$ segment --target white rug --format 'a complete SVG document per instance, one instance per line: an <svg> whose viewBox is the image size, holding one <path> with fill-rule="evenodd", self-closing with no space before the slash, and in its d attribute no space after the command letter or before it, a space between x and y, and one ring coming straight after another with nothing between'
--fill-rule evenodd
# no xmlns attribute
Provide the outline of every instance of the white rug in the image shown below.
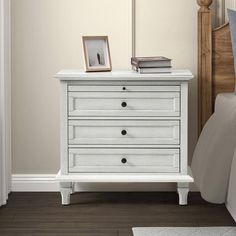
<svg viewBox="0 0 236 236"><path fill-rule="evenodd" d="M236 236L236 227L156 227L150 228L146 227L148 228L133 228L133 232L134 236Z"/></svg>

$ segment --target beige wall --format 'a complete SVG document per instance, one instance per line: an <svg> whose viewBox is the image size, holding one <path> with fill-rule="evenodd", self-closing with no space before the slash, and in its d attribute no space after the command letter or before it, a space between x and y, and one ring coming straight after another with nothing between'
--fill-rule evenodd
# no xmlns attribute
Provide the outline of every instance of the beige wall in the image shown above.
<svg viewBox="0 0 236 236"><path fill-rule="evenodd" d="M83 61L81 39L81 35L108 35L111 49L113 68L118 69L130 68L131 44L131 0L17 0L12 0L12 137L13 165L13 173L21 174L56 173L59 168L59 82L51 78L59 69L83 68ZM183 0L137 0L137 55L164 55L173 59L173 63L176 68L190 68L196 75L196 29L196 17L197 7L195 1ZM190 85L190 152L191 154L196 140L196 79Z"/></svg>
<svg viewBox="0 0 236 236"><path fill-rule="evenodd" d="M112 58L114 68L126 68L129 64L131 48L130 19L130 3L126 0L101 0L97 1L91 0L12 0L12 115L12 137L13 159L13 173L56 173L59 167L59 82L52 78L55 73L64 68L83 68L83 60L81 38L82 35L109 35Z"/></svg>

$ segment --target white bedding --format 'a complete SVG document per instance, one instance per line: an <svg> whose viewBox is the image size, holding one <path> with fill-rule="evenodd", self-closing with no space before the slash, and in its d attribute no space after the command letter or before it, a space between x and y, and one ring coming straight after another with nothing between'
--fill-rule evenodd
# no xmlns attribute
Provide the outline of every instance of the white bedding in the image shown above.
<svg viewBox="0 0 236 236"><path fill-rule="evenodd" d="M235 182L236 176L236 171L235 162L231 172L232 161L236 146L236 94L221 94L217 96L215 108L215 112L205 126L200 137L195 150L192 163L192 170L195 182L199 189L203 198L208 201L214 203L222 203L226 202L227 194L228 192L228 200L232 206L236 206ZM231 182L229 183L230 174L231 176Z"/></svg>
<svg viewBox="0 0 236 236"><path fill-rule="evenodd" d="M228 193L226 205L229 211L233 217L236 222L236 148L235 151L232 163L230 177L229 185L228 189Z"/></svg>

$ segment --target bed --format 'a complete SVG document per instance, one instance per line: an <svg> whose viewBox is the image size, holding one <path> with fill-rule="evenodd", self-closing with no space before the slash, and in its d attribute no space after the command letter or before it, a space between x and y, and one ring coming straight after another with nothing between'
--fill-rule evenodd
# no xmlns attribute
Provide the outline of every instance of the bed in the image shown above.
<svg viewBox="0 0 236 236"><path fill-rule="evenodd" d="M209 123L216 106L215 101L217 100L221 100L222 93L231 94L232 99L235 99L233 94L235 87L235 81L234 62L230 31L230 27L228 23L218 28L213 29L212 24L212 11L210 8L213 0L197 0L198 5L200 6L198 14L198 130L200 136L204 126L207 122ZM236 153L232 159L232 168L230 173L230 177L226 205L232 216L236 219L236 166ZM232 104L236 101L231 101L228 99ZM201 141L201 135L199 141Z"/></svg>
<svg viewBox="0 0 236 236"><path fill-rule="evenodd" d="M199 120L198 124L198 128L199 134L203 127L214 111L215 100L216 96L220 93L229 93L234 91L235 83L234 65L232 47L230 33L230 28L228 23L218 28L213 29L212 24L212 12L209 7L212 3L212 0L197 0L200 7L198 14L198 116Z"/></svg>

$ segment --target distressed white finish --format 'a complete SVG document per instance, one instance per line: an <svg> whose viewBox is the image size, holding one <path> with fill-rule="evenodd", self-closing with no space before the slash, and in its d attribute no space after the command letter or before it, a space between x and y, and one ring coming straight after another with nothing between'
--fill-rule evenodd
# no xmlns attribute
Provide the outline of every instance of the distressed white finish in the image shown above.
<svg viewBox="0 0 236 236"><path fill-rule="evenodd" d="M63 81L61 83L61 91L60 110L61 114L60 115L60 154L61 170L62 174L66 174L68 172L68 168L67 163L68 163L67 159L68 153L68 116L67 114L68 110L68 106L67 97L68 99L67 83Z"/></svg>
<svg viewBox="0 0 236 236"><path fill-rule="evenodd" d="M68 91L71 92L99 92L122 92L120 91L127 92L168 92L173 91L178 92L180 91L180 87L178 86L149 86L132 86L130 85L125 87L125 89L124 91L122 86L82 86L84 87L74 85L72 86L69 85L68 87Z"/></svg>
<svg viewBox="0 0 236 236"><path fill-rule="evenodd" d="M10 178L11 174L11 98L10 100L11 95L10 91L11 85L11 63L10 54L11 56L10 47L11 38L10 27L10 1L4 0L0 0L0 206L6 204L8 197L8 193L10 192L11 184Z"/></svg>
<svg viewBox="0 0 236 236"><path fill-rule="evenodd" d="M154 120L148 121L150 120L134 120L136 119L125 121L127 120L96 120L96 117L95 120L68 120L69 129L68 133L69 133L68 143L71 144L104 145L108 144L115 145L128 145L155 144L166 145L179 144L179 120L170 120L166 121L158 120L154 121ZM126 131L126 135L122 135L122 131Z"/></svg>
<svg viewBox="0 0 236 236"><path fill-rule="evenodd" d="M178 190L181 205L187 204L188 182L194 182L188 171L187 155L188 105L188 81L193 77L190 71L184 70L177 70L169 74L140 74L132 71L97 73L88 73L67 70L59 72L56 76L61 82L61 170L56 178L61 185L62 204L69 205L69 196L73 191L73 183L148 183L171 182L179 183Z"/></svg>
<svg viewBox="0 0 236 236"><path fill-rule="evenodd" d="M180 138L181 160L181 171L179 171L183 174L187 174L188 170L188 127L188 85L186 82L182 82L184 83L181 83L181 117L180 121L181 133Z"/></svg>
<svg viewBox="0 0 236 236"><path fill-rule="evenodd" d="M178 173L98 173L83 173L69 174L63 175L59 170L59 172L56 177L57 180L61 182L67 182L90 183L192 183L193 181L192 175L190 170L187 175L182 175Z"/></svg>
<svg viewBox="0 0 236 236"><path fill-rule="evenodd" d="M137 81L143 79L153 81L185 81L189 81L189 79L193 77L192 73L188 70L172 70L172 73L160 74L140 74L134 71L117 71L96 73L87 73L83 71L79 70L61 70L56 76L56 78L63 81L94 81L95 85L97 81L124 81L122 82L129 81ZM143 82L147 85L148 85L146 82L142 81ZM160 84L155 84L158 85Z"/></svg>
<svg viewBox="0 0 236 236"><path fill-rule="evenodd" d="M70 194L74 193L73 192L73 187L71 182L61 182L60 185L60 190L61 194L62 202L63 205L67 205L70 204Z"/></svg>
<svg viewBox="0 0 236 236"><path fill-rule="evenodd" d="M178 91L174 92L164 92L163 90L169 88L165 86L161 86L155 87L149 86L146 92L142 91L138 91L138 88L131 88L129 86L121 88L121 86L108 86L107 90L108 89L112 89L110 91L106 91L105 89L100 88L97 86L98 89L96 90L87 91L89 86L85 86L84 91L69 92L69 116L112 116L110 117L123 116L163 116L167 117L170 116L174 116L178 117L180 113L180 107L179 100L180 94ZM122 102L126 102L128 106L124 107L121 106ZM179 90L178 85L172 88L178 90ZM172 87L168 89L171 91ZM126 91L122 91L123 88ZM156 93L157 90L160 93Z"/></svg>
<svg viewBox="0 0 236 236"><path fill-rule="evenodd" d="M187 201L189 189L189 183L180 183L180 181L177 185L178 188L177 189L179 196L179 205L187 205Z"/></svg>
<svg viewBox="0 0 236 236"><path fill-rule="evenodd" d="M150 172L169 173L179 172L179 149L114 149L96 149L74 148L69 150L69 173L88 172L132 172ZM120 159L124 158L128 161L126 163L122 163Z"/></svg>

